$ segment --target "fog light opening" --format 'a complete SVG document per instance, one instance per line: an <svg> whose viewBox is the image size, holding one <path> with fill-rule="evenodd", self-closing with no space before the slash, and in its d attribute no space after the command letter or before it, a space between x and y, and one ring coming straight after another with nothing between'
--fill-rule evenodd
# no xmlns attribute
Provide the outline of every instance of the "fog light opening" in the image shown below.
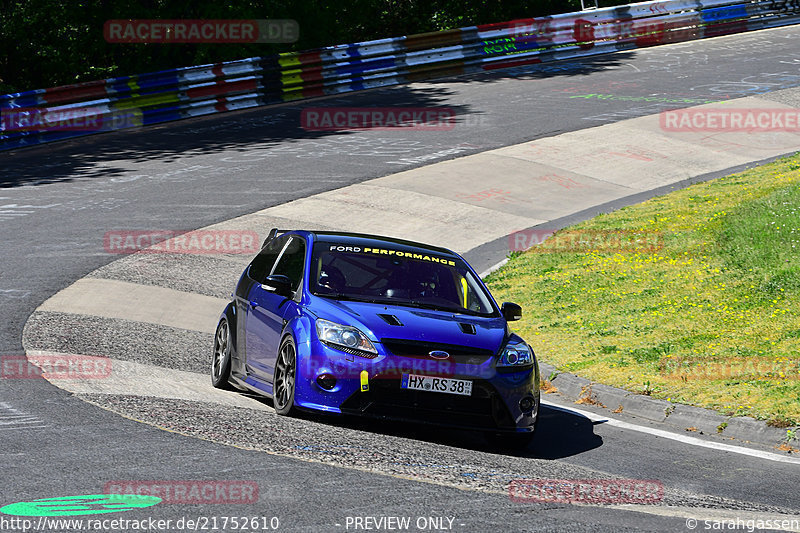
<svg viewBox="0 0 800 533"><path fill-rule="evenodd" d="M315 379L319 387L325 390L329 391L333 389L336 385L337 380L333 375L325 373L320 375Z"/></svg>
<svg viewBox="0 0 800 533"><path fill-rule="evenodd" d="M532 411L535 405L535 401L532 397L527 396L520 400L519 405L522 412L527 413Z"/></svg>

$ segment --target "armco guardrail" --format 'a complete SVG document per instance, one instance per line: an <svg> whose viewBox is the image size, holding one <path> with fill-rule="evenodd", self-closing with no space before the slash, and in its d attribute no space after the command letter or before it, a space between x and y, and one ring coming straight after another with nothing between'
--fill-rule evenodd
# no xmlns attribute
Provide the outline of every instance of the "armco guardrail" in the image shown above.
<svg viewBox="0 0 800 533"><path fill-rule="evenodd" d="M800 23L800 3L796 1L666 0L476 26L424 34L327 47L311 51L290 53L104 80L0 96L0 151L90 134L275 103L406 83L420 80L593 55Z"/></svg>

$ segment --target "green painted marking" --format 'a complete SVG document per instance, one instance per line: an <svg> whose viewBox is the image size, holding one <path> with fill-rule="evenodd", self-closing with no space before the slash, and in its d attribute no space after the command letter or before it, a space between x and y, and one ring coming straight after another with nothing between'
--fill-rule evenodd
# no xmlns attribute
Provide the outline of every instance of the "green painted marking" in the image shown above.
<svg viewBox="0 0 800 533"><path fill-rule="evenodd" d="M99 514L124 511L153 506L163 501L160 497L141 495L101 494L94 495L71 496L39 499L28 502L17 502L0 508L0 513L18 516L65 516Z"/></svg>

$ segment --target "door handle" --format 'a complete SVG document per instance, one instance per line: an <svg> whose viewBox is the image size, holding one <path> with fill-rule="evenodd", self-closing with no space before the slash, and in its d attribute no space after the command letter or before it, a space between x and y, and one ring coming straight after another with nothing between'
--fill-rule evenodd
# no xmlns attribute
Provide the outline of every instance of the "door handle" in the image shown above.
<svg viewBox="0 0 800 533"><path fill-rule="evenodd" d="M249 303L252 308L257 308L259 306L258 302L254 301L250 301Z"/></svg>

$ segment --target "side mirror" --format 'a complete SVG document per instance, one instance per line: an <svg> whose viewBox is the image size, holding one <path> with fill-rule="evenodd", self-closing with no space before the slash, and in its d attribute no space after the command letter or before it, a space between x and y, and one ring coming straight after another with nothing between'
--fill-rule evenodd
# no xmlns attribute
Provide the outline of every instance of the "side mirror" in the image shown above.
<svg viewBox="0 0 800 533"><path fill-rule="evenodd" d="M522 315L522 309L520 305L510 302L504 302L501 306L501 312L504 318L508 321L515 321L521 319Z"/></svg>
<svg viewBox="0 0 800 533"><path fill-rule="evenodd" d="M267 277L262 284L262 288L281 296L288 298L292 295L292 284L289 278L284 275L272 275Z"/></svg>

